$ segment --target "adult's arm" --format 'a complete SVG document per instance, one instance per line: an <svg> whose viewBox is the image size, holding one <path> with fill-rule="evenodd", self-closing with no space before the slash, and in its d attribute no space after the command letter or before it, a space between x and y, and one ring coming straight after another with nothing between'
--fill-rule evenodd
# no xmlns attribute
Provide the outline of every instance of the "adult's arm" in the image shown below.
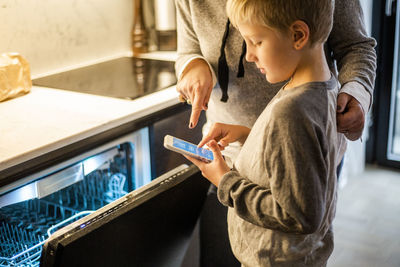
<svg viewBox="0 0 400 267"><path fill-rule="evenodd" d="M348 139L355 140L361 137L364 126L365 116L368 112L372 104L373 90L375 80L376 62L376 53L374 49L376 43L374 39L368 36L365 28L363 12L359 0L336 0L335 5L334 21L332 31L328 40L328 45L332 51L333 58L336 60L339 73L338 78L342 86L338 96L337 119L338 131L344 133Z"/></svg>
<svg viewBox="0 0 400 267"><path fill-rule="evenodd" d="M177 90L181 95L192 103L192 111L190 119L189 128L195 127L197 123L202 110L206 110L212 89L216 83L216 76L211 66L201 52L200 42L199 41L192 23L192 6L190 1L186 0L175 0L177 15L178 56L175 64L175 68L178 79Z"/></svg>
<svg viewBox="0 0 400 267"><path fill-rule="evenodd" d="M338 78L342 86L340 93L346 93L355 98L362 106L366 115L372 103L373 91L376 73L376 54L375 50L376 42L373 38L369 37L365 29L364 16L359 0L335 0L335 7L333 28L328 40L328 45L332 50L334 59L336 60L339 73Z"/></svg>

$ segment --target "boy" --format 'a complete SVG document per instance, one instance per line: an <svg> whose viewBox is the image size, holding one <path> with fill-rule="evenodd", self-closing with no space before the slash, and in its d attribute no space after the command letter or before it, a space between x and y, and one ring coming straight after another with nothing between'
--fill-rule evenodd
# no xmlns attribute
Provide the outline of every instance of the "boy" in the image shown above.
<svg viewBox="0 0 400 267"><path fill-rule="evenodd" d="M229 207L228 216L229 237L234 254L243 266L325 266L333 248L332 221L335 213L336 197L336 166L345 148L343 135L336 132L336 102L338 83L330 71L326 61L323 46L331 30L334 0L227 0L227 13L233 25L238 28L247 45L246 61L254 62L270 83L275 83L288 80L258 118L252 129L240 125L215 124L199 144L200 147L207 143L214 155L214 162L205 163L192 158L187 158L199 167L205 177L218 187L218 197L221 203ZM243 146L231 170L224 161L220 149L235 141L242 142Z"/></svg>

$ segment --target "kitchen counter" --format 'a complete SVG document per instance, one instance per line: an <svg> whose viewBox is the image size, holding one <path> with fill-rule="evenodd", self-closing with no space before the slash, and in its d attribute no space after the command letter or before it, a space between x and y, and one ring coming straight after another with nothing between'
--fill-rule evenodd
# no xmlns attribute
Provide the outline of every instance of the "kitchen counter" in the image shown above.
<svg viewBox="0 0 400 267"><path fill-rule="evenodd" d="M0 103L0 171L40 155L54 150L125 123L129 122L158 111L178 103L177 93L174 86L132 101L120 99L79 93L55 89L34 86L29 94Z"/></svg>
<svg viewBox="0 0 400 267"><path fill-rule="evenodd" d="M108 130L178 104L178 95L174 86L165 89L134 100L127 100L93 95L42 87L33 86L31 92L25 95L0 103L0 174L3 170L2 176L7 176L6 169L23 163L31 159Z"/></svg>

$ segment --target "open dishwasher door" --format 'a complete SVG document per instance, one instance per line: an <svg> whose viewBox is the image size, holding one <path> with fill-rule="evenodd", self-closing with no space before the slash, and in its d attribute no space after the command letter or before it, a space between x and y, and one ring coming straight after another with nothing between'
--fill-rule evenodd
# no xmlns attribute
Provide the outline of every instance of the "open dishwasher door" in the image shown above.
<svg viewBox="0 0 400 267"><path fill-rule="evenodd" d="M142 267L151 266L181 266L186 250L189 245L191 236L200 213L210 184L201 174L199 170L194 166L181 165L175 169L155 179L148 184L132 192L55 232L46 242L43 247L40 266L138 266Z"/></svg>

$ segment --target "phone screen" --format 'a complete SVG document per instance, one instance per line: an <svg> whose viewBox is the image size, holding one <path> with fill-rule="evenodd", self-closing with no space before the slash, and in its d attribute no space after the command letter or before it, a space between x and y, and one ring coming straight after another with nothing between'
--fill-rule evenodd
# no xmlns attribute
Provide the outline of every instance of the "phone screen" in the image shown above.
<svg viewBox="0 0 400 267"><path fill-rule="evenodd" d="M211 161L213 160L213 155L211 151L203 148L199 148L195 145L176 138L173 138L173 146L181 149L191 153L199 155Z"/></svg>

